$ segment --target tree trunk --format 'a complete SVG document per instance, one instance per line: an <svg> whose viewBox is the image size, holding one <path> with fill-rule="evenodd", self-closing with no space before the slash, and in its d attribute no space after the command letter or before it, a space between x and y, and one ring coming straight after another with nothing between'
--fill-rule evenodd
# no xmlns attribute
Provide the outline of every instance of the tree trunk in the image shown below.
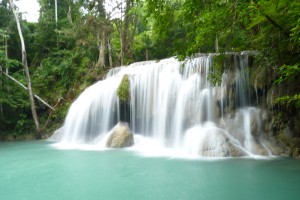
<svg viewBox="0 0 300 200"><path fill-rule="evenodd" d="M110 38L108 38L107 43L108 47L109 59L110 68L114 67L113 66L112 55L112 50L110 40Z"/></svg>
<svg viewBox="0 0 300 200"><path fill-rule="evenodd" d="M7 36L9 35L5 35L4 37L5 41L5 58L8 59L8 47ZM6 74L9 74L9 70L7 65L6 68Z"/></svg>
<svg viewBox="0 0 300 200"><path fill-rule="evenodd" d="M121 1L121 16L120 31L120 65L123 66L124 62L124 55L123 48L124 44L122 43L124 42L123 39L123 15L122 17L123 9L123 1Z"/></svg>
<svg viewBox="0 0 300 200"><path fill-rule="evenodd" d="M99 52L98 61L96 65L98 67L105 67L105 57L106 41L106 36L104 31L102 31L101 35L101 39L100 36L100 32L98 32L98 36Z"/></svg>
<svg viewBox="0 0 300 200"><path fill-rule="evenodd" d="M57 0L55 0L55 21L57 25L58 19L58 13Z"/></svg>
<svg viewBox="0 0 300 200"><path fill-rule="evenodd" d="M22 62L24 66L26 76L27 84L29 95L31 107L32 114L36 129L37 133L36 132L36 137L39 138L41 137L40 131L40 127L36 110L33 94L32 90L30 77L28 65L27 60L27 58L25 44L21 28L18 16L14 8L14 5L13 0L10 0L10 5L14 15L17 25L17 27L21 43Z"/></svg>
<svg viewBox="0 0 300 200"><path fill-rule="evenodd" d="M103 30L101 40L100 55L100 62L101 60L100 64L102 64L99 66L104 67L105 67L105 58L106 42L106 35L104 31Z"/></svg>
<svg viewBox="0 0 300 200"><path fill-rule="evenodd" d="M148 48L146 46L146 52L145 50L146 56L146 61L148 61L148 56L149 52L148 54Z"/></svg>
<svg viewBox="0 0 300 200"><path fill-rule="evenodd" d="M71 4L69 7L69 12L68 10L67 16L68 22L72 25L73 25L72 14Z"/></svg>
<svg viewBox="0 0 300 200"><path fill-rule="evenodd" d="M121 26L122 31L121 38L121 50L122 66L124 63L124 58L127 54L128 48L128 44L129 20L129 12L131 8L131 0L126 0L126 4L124 20L124 27Z"/></svg>
<svg viewBox="0 0 300 200"><path fill-rule="evenodd" d="M121 29L120 34L120 52L121 50L120 55L120 65L123 66L124 64L124 56L123 45L124 47L123 42L124 42L122 38L123 38L122 34L123 36L123 32ZM121 28L122 30L122 27Z"/></svg>
<svg viewBox="0 0 300 200"><path fill-rule="evenodd" d="M218 53L219 51L219 47L218 36L216 33L215 40L215 52Z"/></svg>

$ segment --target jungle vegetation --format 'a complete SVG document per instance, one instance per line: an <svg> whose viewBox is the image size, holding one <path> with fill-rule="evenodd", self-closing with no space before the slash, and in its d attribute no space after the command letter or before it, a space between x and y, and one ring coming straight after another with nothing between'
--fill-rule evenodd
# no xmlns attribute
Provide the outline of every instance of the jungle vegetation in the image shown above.
<svg viewBox="0 0 300 200"><path fill-rule="evenodd" d="M258 65L279 72L273 84L281 84L299 79L300 71L300 0L109 0L57 0L57 17L55 13L55 0L39 0L40 8L40 16L37 22L27 22L22 13L18 13L24 38L26 44L27 58L32 84L33 92L49 103L55 110L50 109L42 103L36 101L37 114L40 124L38 137L53 130L62 124L68 108L74 99L89 85L102 78L108 69L138 61L158 59L175 56L182 60L197 53L216 53L247 51L255 51ZM0 131L0 135L13 134L28 134L36 132L31 110L28 92L6 76L7 74L27 86L26 78L22 60L21 46L16 23L9 0L0 0ZM277 99L278 102L287 102L296 109L300 109L300 91L296 91L295 94ZM224 69L217 65L215 70L217 79Z"/></svg>

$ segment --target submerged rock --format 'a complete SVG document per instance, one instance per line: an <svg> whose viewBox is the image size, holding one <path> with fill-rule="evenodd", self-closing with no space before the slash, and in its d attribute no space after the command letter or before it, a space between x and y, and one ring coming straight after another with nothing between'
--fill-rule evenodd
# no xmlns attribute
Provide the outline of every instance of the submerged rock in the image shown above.
<svg viewBox="0 0 300 200"><path fill-rule="evenodd" d="M123 148L132 146L134 143L134 139L132 131L129 128L127 123L118 123L113 129L106 143L106 147L115 148Z"/></svg>

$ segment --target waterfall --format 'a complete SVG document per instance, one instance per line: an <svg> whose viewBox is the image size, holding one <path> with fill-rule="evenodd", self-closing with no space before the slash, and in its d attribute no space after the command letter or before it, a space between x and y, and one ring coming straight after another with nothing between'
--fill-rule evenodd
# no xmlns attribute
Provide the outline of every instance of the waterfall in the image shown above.
<svg viewBox="0 0 300 200"><path fill-rule="evenodd" d="M135 135L136 141L141 141L141 138L148 138L165 148L183 152L190 155L207 156L242 156L260 154L267 154L268 150L262 151L265 147L257 136L261 131L260 113L258 109L251 106L248 69L248 54L228 54L232 57L234 68L223 73L221 87L213 87L207 79L215 55L204 55L181 62L174 58L157 61L151 61L135 63L128 66L111 69L105 79L98 82L86 89L71 106L62 129L59 144L83 144L98 145L103 142L111 130L120 120L122 104L115 93L124 75L129 76L130 90L129 114L126 121L130 122L129 126ZM140 142L135 142L136 146L141 146Z"/></svg>

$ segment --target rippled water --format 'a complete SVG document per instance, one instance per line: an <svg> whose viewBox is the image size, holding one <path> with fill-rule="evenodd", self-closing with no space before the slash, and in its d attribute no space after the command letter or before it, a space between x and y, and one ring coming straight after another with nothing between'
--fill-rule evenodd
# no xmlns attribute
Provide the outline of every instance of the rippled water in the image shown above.
<svg viewBox="0 0 300 200"><path fill-rule="evenodd" d="M299 185L300 181L300 161L291 159L279 159L259 160L242 158L236 159L221 159L191 160L166 157L143 157L132 151L112 150L100 151L62 150L56 149L47 142L14 142L0 143L0 200L33 200L37 199L42 200L74 200L78 199L87 200L93 199L110 200L173 200L177 199L206 200L214 199L218 200L249 199L253 200L261 199L265 200L286 199L298 199L300 195Z"/></svg>

